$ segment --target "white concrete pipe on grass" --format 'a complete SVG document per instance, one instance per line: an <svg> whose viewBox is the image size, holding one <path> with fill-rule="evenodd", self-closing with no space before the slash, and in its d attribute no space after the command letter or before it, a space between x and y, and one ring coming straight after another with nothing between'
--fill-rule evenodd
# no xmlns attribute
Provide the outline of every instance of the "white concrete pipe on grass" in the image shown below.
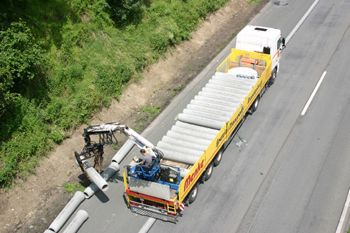
<svg viewBox="0 0 350 233"><path fill-rule="evenodd" d="M82 160L82 162L86 172L90 178L96 185L98 188L105 192L106 191L107 191L109 186L108 185L107 183L96 170L92 167L91 166L86 160Z"/></svg>
<svg viewBox="0 0 350 233"><path fill-rule="evenodd" d="M68 226L63 233L76 233L84 222L88 219L89 215L88 214L85 210L79 210L76 215L72 221Z"/></svg>
<svg viewBox="0 0 350 233"><path fill-rule="evenodd" d="M114 162L112 162L108 168L101 174L101 177L106 181L111 177L117 172L120 170L120 167L118 163ZM84 190L84 194L86 198L89 198L93 196L95 192L99 189L96 185L95 183L92 183Z"/></svg>
<svg viewBox="0 0 350 233"><path fill-rule="evenodd" d="M77 191L72 198L68 203L63 209L60 213L51 224L48 229L54 232L58 232L72 214L81 203L81 202L85 200L85 196L84 195L81 191Z"/></svg>
<svg viewBox="0 0 350 233"><path fill-rule="evenodd" d="M216 129L220 130L225 124L227 122L223 121L219 121L211 119L205 118L198 116L191 115L180 113L178 116L178 120L189 123L204 126L210 128Z"/></svg>
<svg viewBox="0 0 350 233"><path fill-rule="evenodd" d="M126 143L122 146L112 159L112 162L116 162L116 163L120 164L120 163L129 152L132 148L134 146L134 142L132 140L128 139Z"/></svg>
<svg viewBox="0 0 350 233"><path fill-rule="evenodd" d="M49 229L47 229L43 232L46 233L53 233L55 232Z"/></svg>

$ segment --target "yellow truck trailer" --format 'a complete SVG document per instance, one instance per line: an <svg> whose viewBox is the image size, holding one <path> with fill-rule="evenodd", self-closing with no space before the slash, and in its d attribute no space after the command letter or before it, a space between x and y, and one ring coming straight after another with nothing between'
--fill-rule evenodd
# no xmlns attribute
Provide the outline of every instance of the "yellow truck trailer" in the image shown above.
<svg viewBox="0 0 350 233"><path fill-rule="evenodd" d="M209 179L215 166L219 165L222 158L223 151L243 123L246 115L251 114L257 109L260 99L266 90L275 80L278 70L280 53L284 46L284 40L281 36L280 30L249 25L245 31L246 37L238 35L236 47L250 47L240 41L243 39L254 45L252 51L237 49L232 49L230 54L216 69L215 75L211 78L207 84L179 115L175 125L168 132L156 146L156 151L162 151L158 167L151 176L151 170L143 170L144 174L143 179L136 175L137 170L133 162L124 173L125 196L131 211L166 221L176 222L180 211L184 209L184 205L190 204L196 199L198 191L198 184ZM254 39L254 33L258 33L255 37L260 44L260 48ZM263 43L264 39L268 38L267 42Z"/></svg>

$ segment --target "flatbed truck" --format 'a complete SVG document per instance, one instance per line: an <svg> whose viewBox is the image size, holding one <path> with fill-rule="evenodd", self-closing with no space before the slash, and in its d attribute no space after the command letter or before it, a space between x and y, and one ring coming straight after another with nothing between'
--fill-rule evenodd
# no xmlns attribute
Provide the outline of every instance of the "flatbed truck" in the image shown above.
<svg viewBox="0 0 350 233"><path fill-rule="evenodd" d="M134 175L135 169L131 172L130 168L135 168L136 162L132 162L123 174L126 200L132 212L171 222L176 222L180 212L184 209L184 205L190 204L195 201L198 193L198 184L207 181L211 176L213 169L220 164L224 150L244 122L246 115L254 113L259 105L259 100L265 92L275 81L279 68L280 54L284 47L284 40L279 29L248 25L237 35L236 47L216 69L215 74L203 88L179 115L175 124L155 147L151 143L149 145L162 153L159 164L162 174L154 174L154 179L144 179Z"/></svg>

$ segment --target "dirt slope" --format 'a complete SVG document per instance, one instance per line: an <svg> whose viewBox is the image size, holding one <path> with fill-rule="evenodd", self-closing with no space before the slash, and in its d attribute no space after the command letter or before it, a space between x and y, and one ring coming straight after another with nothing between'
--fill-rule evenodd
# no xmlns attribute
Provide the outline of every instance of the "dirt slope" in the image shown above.
<svg viewBox="0 0 350 233"><path fill-rule="evenodd" d="M143 72L144 78L137 83L131 84L125 91L119 102L114 101L108 109L104 109L91 120L92 124L100 124L104 122L118 122L129 126L141 132L151 122L150 112L141 112L140 107L148 107L164 109L175 95L200 72L231 39L243 27L270 1L263 0L258 4L249 6L246 0L230 0L225 7L207 17L205 21L201 22L197 31L193 32L193 39L187 41L168 52L166 58L151 66ZM13 188L5 195L3 189L0 194L0 232L44 232L70 199L72 194L67 193L62 185L67 182L72 183L79 183L86 187L90 184L74 162L73 153L82 149L85 144L81 135L86 125L82 125L79 129L68 133L72 135L48 155L36 169L36 174L29 177L26 183L18 179L18 185ZM111 146L105 146L105 153L104 168L108 167L111 159L116 152ZM125 137L119 137L121 146L125 141Z"/></svg>

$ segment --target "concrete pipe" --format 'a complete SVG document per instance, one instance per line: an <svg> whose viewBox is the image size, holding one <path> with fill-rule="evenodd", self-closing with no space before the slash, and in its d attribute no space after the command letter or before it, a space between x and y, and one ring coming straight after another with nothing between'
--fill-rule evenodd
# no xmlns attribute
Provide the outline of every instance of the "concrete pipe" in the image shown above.
<svg viewBox="0 0 350 233"><path fill-rule="evenodd" d="M177 139L185 140L190 142L202 144L208 146L211 142L211 140L195 137L196 136L185 135L181 133L170 131L168 131L166 135L167 136L172 138Z"/></svg>
<svg viewBox="0 0 350 233"><path fill-rule="evenodd" d="M196 111L207 112L211 114L216 114L220 116L227 116L229 117L233 115L233 112L223 111L216 109L209 108L202 106L198 105L188 104L186 107L186 109L194 110Z"/></svg>
<svg viewBox="0 0 350 233"><path fill-rule="evenodd" d="M176 145L169 143L161 141L159 141L157 145L157 147L159 147L167 149L171 151L194 155L200 157L202 155L204 151L197 150L190 148L182 146Z"/></svg>
<svg viewBox="0 0 350 233"><path fill-rule="evenodd" d="M212 79L214 80L218 80L222 81L235 83L240 84L251 86L255 84L256 83L258 79L245 79L239 78L235 76L231 75L226 75L228 76L213 76Z"/></svg>
<svg viewBox="0 0 350 233"><path fill-rule="evenodd" d="M133 141L129 139L119 150L112 159L112 162L116 162L116 163L120 164L120 163L133 147L134 146L134 142Z"/></svg>
<svg viewBox="0 0 350 233"><path fill-rule="evenodd" d="M232 96L244 95L246 96L249 92L248 90L244 90L230 87L226 86L220 85L209 83L208 83L204 86L206 87L214 89L218 89L219 90L231 92L233 94Z"/></svg>
<svg viewBox="0 0 350 233"><path fill-rule="evenodd" d="M201 91L197 94L200 96L205 96L207 97L221 100L239 104L246 98L244 97L230 96L218 94L219 93L213 93L209 91Z"/></svg>
<svg viewBox="0 0 350 233"><path fill-rule="evenodd" d="M167 136L163 136L162 141L165 142L175 145L183 146L185 147L192 148L197 150L204 151L207 149L207 146L202 144L196 143L191 142L179 139L172 138Z"/></svg>
<svg viewBox="0 0 350 233"><path fill-rule="evenodd" d="M191 124L188 124L180 121L176 121L175 125L179 127L196 131L202 132L207 134L211 134L216 136L217 135L219 131L217 130L211 129L204 127Z"/></svg>
<svg viewBox="0 0 350 233"><path fill-rule="evenodd" d="M190 109L184 109L183 112L185 114L197 116L204 118L206 118L219 121L227 122L230 118L229 116L224 116L216 114L206 113L208 112L194 110Z"/></svg>
<svg viewBox="0 0 350 233"><path fill-rule="evenodd" d="M234 109L237 109L239 105L238 104L234 106L230 106L220 105L204 101L198 100L191 100L190 104L202 106L209 108L216 109L218 110L230 112L231 111Z"/></svg>
<svg viewBox="0 0 350 233"><path fill-rule="evenodd" d="M53 233L55 232L49 229L47 229L43 232L46 233Z"/></svg>
<svg viewBox="0 0 350 233"><path fill-rule="evenodd" d="M120 170L120 167L118 163L114 162L112 162L108 168L101 174L101 177L106 181L111 177L117 172ZM95 192L99 189L96 185L95 183L92 183L84 190L84 194L86 198L89 198L93 196Z"/></svg>
<svg viewBox="0 0 350 233"><path fill-rule="evenodd" d="M85 198L84 194L80 191L77 191L69 202L63 209L60 213L51 224L48 229L54 232L58 232L72 214Z"/></svg>
<svg viewBox="0 0 350 233"><path fill-rule="evenodd" d="M88 213L84 210L79 210L76 215L72 221L65 230L64 233L76 233L82 225L88 218L89 217Z"/></svg>
<svg viewBox="0 0 350 233"><path fill-rule="evenodd" d="M179 133L186 135L195 136L193 137L201 138L209 140L213 140L216 136L216 135L208 133L206 133L195 130L184 128L174 125L173 127L172 125L171 131Z"/></svg>
<svg viewBox="0 0 350 233"><path fill-rule="evenodd" d="M228 82L212 79L210 79L208 83L213 84L224 86L226 86L242 90L249 91L252 89L253 85L246 86L248 85L235 84Z"/></svg>
<svg viewBox="0 0 350 233"><path fill-rule="evenodd" d="M224 121L219 121L211 119L205 118L198 116L190 115L181 113L178 115L178 119L181 121L194 124L203 126L219 130L224 126L226 122Z"/></svg>
<svg viewBox="0 0 350 233"><path fill-rule="evenodd" d="M183 178L187 175L190 170L189 170L185 168L180 168L180 177ZM171 166L166 164L161 164L161 168L171 167L176 169L180 167L175 166Z"/></svg>
<svg viewBox="0 0 350 233"><path fill-rule="evenodd" d="M209 103L223 106L232 107L232 109L236 108L238 104L236 103L234 103L227 101L220 100L207 97L196 95L194 98L194 100L197 100L207 102Z"/></svg>
<svg viewBox="0 0 350 233"><path fill-rule="evenodd" d="M164 154L164 155L163 159L186 164L192 165L196 163L199 157L197 156L186 154L178 152L171 151L164 148L159 148Z"/></svg>
<svg viewBox="0 0 350 233"><path fill-rule="evenodd" d="M208 92L217 94L231 97L243 98L244 100L245 96L243 95L237 94L232 92L220 90L219 89L215 89L208 87L203 87L202 90L204 92Z"/></svg>
<svg viewBox="0 0 350 233"><path fill-rule="evenodd" d="M108 190L108 185L107 183L96 170L92 167L91 166L86 160L82 160L82 162L86 172L91 179L97 186L100 189L105 192L106 191Z"/></svg>

